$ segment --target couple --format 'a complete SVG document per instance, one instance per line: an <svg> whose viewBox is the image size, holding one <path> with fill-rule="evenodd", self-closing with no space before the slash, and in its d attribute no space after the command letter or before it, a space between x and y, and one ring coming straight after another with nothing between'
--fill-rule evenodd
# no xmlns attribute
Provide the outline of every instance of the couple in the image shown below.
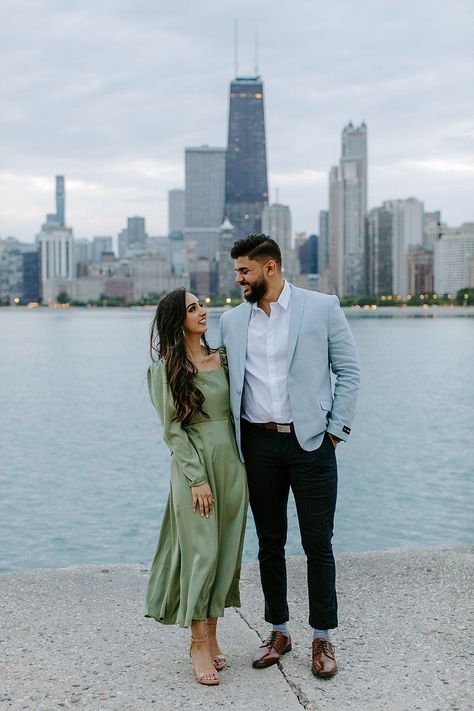
<svg viewBox="0 0 474 711"><path fill-rule="evenodd" d="M260 572L265 602L265 620L273 626L267 640L259 647L252 663L256 669L270 666L291 650L285 555L288 489L293 490L307 566L313 673L325 679L337 673L337 667L329 630L337 626L335 566L331 544L337 487L336 445L350 434L359 383L358 362L350 329L336 297L296 288L283 279L280 249L274 240L264 235L253 235L235 242L230 255L235 261L236 281L243 289L245 303L223 314L219 331L219 349L211 349L206 340L206 312L194 295L179 289L161 299L152 325L151 346L160 358L148 370L149 392L163 424L163 437L172 453L170 491L146 595L146 614L163 623L191 627L191 650L195 678L201 684L216 685L226 662L216 637L217 620L228 606L240 606L239 577L246 518L248 493L258 536ZM331 371L335 374L334 396L331 387Z"/></svg>

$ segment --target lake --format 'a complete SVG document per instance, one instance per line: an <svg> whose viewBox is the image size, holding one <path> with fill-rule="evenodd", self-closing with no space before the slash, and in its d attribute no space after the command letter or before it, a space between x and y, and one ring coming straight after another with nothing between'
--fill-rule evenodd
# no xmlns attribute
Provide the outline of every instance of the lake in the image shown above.
<svg viewBox="0 0 474 711"><path fill-rule="evenodd" d="M149 361L147 336L153 312L127 309L0 310L0 572L93 563L151 563L167 494L169 457L161 438L159 420L148 398L145 375ZM473 541L474 502L473 491L474 449L474 318L397 319L349 319L360 354L362 382L358 411L350 441L338 447L339 491L334 542L336 553L395 547L465 543ZM290 502L288 555L302 555L294 505ZM256 559L256 542L250 513L244 560ZM216 336L219 314L210 313L210 341Z"/></svg>

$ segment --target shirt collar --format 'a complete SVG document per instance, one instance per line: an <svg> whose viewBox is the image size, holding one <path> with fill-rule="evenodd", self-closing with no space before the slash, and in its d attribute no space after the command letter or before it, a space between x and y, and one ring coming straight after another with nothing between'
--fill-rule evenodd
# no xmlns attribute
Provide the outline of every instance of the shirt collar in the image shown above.
<svg viewBox="0 0 474 711"><path fill-rule="evenodd" d="M279 303L286 311L290 304L291 293L291 289L289 283L285 278L284 283L284 287L281 293L277 303Z"/></svg>
<svg viewBox="0 0 474 711"><path fill-rule="evenodd" d="M284 286L277 301L271 303L277 303L285 310L287 310L290 304L291 294L291 288L288 281L284 278ZM252 304L253 313L260 309L257 302Z"/></svg>

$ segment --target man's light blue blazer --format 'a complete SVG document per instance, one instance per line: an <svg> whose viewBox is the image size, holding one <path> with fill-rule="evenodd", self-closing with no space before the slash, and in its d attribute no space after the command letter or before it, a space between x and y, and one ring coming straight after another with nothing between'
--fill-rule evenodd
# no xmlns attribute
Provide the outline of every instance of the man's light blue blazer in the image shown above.
<svg viewBox="0 0 474 711"><path fill-rule="evenodd" d="M326 431L342 440L348 440L355 412L359 383L359 365L352 334L337 297L299 288L290 284L291 291L288 351L288 391L296 437L301 447L308 451L317 449L321 444ZM242 460L240 424L242 397L244 381L248 326L253 305L245 302L235 308L222 314L219 329L219 346L226 349L228 358L230 382L230 403L236 431L237 443ZM334 393L331 384L331 370L335 376Z"/></svg>

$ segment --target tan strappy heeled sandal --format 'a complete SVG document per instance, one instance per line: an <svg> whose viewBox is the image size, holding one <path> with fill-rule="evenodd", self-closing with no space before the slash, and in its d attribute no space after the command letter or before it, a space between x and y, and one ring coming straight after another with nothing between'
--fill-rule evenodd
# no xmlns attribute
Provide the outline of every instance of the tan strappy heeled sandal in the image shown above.
<svg viewBox="0 0 474 711"><path fill-rule="evenodd" d="M212 671L201 672L197 672L193 662L193 670L195 678L197 682L203 685L219 685L220 683L219 677L216 673L215 669ZM207 635L205 638L199 639L191 637L190 656L192 660L192 644L201 644L208 641Z"/></svg>
<svg viewBox="0 0 474 711"><path fill-rule="evenodd" d="M220 671L224 669L226 665L227 661L224 655L215 655L214 654L213 659L214 666L217 671ZM208 628L213 629L215 630L217 627L217 623L213 625L213 624L206 623L206 624Z"/></svg>

